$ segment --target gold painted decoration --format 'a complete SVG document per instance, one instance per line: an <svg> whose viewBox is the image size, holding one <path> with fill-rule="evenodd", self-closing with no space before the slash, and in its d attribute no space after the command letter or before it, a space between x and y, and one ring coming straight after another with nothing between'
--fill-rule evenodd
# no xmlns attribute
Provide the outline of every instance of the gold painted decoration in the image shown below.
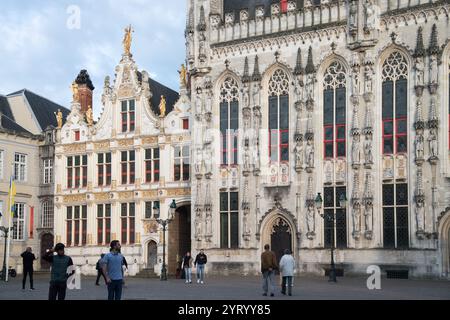
<svg viewBox="0 0 450 320"><path fill-rule="evenodd" d="M160 112L160 117L165 117L166 113L166 100L164 96L162 94L161 97L159 108Z"/></svg>
<svg viewBox="0 0 450 320"><path fill-rule="evenodd" d="M126 147L133 146L134 144L134 139L125 139L121 140L118 140L118 145L121 147Z"/></svg>
<svg viewBox="0 0 450 320"><path fill-rule="evenodd" d="M110 142L108 141L104 141L102 142L98 142L94 144L94 150L97 151L110 149Z"/></svg>
<svg viewBox="0 0 450 320"><path fill-rule="evenodd" d="M88 125L88 126L92 126L94 121L93 118L93 113L92 106L89 106L87 111L86 114L86 121Z"/></svg>
<svg viewBox="0 0 450 320"><path fill-rule="evenodd" d="M73 102L79 102L80 98L79 100L79 88L78 84L74 81L71 86L73 97Z"/></svg>
<svg viewBox="0 0 450 320"><path fill-rule="evenodd" d="M119 195L119 199L125 200L130 199L134 198L133 197L133 192L131 191L129 192L120 192Z"/></svg>
<svg viewBox="0 0 450 320"><path fill-rule="evenodd" d="M150 137L146 137L142 139L142 144L147 145L153 144L157 144L158 142L158 138L157 136L154 136Z"/></svg>
<svg viewBox="0 0 450 320"><path fill-rule="evenodd" d="M57 122L57 128L60 129L62 128L63 124L63 115L60 109L59 108L57 112L54 112Z"/></svg>
<svg viewBox="0 0 450 320"><path fill-rule="evenodd" d="M66 203L83 202L87 201L86 200L86 195L84 194L78 194L74 195L67 195L63 197L63 202Z"/></svg>
<svg viewBox="0 0 450 320"><path fill-rule="evenodd" d="M131 54L132 34L134 31L131 25L130 25L126 28L125 29L125 33L123 41L124 51L125 55L126 55L130 56Z"/></svg>
<svg viewBox="0 0 450 320"><path fill-rule="evenodd" d="M80 144L76 144L68 145L64 146L64 152L65 154L72 153L86 152L86 144L84 143Z"/></svg>

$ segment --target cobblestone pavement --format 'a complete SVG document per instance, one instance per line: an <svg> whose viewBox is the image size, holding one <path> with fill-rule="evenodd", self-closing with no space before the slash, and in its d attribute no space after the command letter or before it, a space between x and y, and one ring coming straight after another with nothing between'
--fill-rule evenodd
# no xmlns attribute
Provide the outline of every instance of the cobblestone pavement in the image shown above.
<svg viewBox="0 0 450 320"><path fill-rule="evenodd" d="M278 286L274 298L262 297L261 280L257 277L211 277L203 285L195 283L186 285L183 280L169 279L166 283L156 279L149 279L127 278L123 294L123 300L260 300L283 299L289 300L334 299L344 300L353 299L361 299L365 300L380 299L394 300L403 299L409 300L424 299L450 300L450 281L440 280L409 280L381 279L382 290L368 290L366 284L366 278L358 278L354 277L338 278L338 283L329 283L325 277L301 277L294 280L293 297L282 296ZM8 283L0 282L0 300L47 300L49 275L36 275L35 284L36 291L21 291L21 275ZM107 294L105 285L95 286L95 278L89 277L81 277L81 290L69 290L67 296L67 300L105 300Z"/></svg>

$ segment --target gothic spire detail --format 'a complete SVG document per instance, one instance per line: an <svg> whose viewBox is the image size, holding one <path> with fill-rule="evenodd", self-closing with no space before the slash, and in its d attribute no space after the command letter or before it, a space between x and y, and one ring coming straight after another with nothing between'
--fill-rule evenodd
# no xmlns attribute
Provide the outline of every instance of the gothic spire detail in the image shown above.
<svg viewBox="0 0 450 320"><path fill-rule="evenodd" d="M248 196L249 191L248 193L249 184L247 179L244 184L243 196L242 207L243 210L249 210L250 208L250 204Z"/></svg>
<svg viewBox="0 0 450 320"><path fill-rule="evenodd" d="M206 25L205 11L203 6L200 7L200 11L199 22L197 27L198 29L198 31L206 31L207 26Z"/></svg>
<svg viewBox="0 0 450 320"><path fill-rule="evenodd" d="M356 105L353 109L352 123L352 127L351 131L352 135L358 135L360 132L359 124L359 120L357 107Z"/></svg>
<svg viewBox="0 0 450 320"><path fill-rule="evenodd" d="M304 72L302 61L301 50L302 49L298 48L296 64L296 66L294 70L294 74L297 75L302 75Z"/></svg>
<svg viewBox="0 0 450 320"><path fill-rule="evenodd" d="M313 57L312 48L310 45L308 52L308 57L307 64L305 70L306 73L308 74L315 73L315 66L314 68Z"/></svg>
<svg viewBox="0 0 450 320"><path fill-rule="evenodd" d="M261 81L261 75L259 69L259 59L257 55L256 54L255 60L254 69L252 77L253 82L254 81Z"/></svg>
<svg viewBox="0 0 450 320"><path fill-rule="evenodd" d="M313 179L312 176L310 176L308 177L307 194L307 199L310 200L314 201L313 183Z"/></svg>
<svg viewBox="0 0 450 320"><path fill-rule="evenodd" d="M423 37L423 28L421 27L418 28L417 37L416 48L414 54L415 57L424 57L426 54L426 50L424 46Z"/></svg>
<svg viewBox="0 0 450 320"><path fill-rule="evenodd" d="M365 183L364 198L367 199L371 199L373 198L372 187L372 176L370 172L367 172L366 175Z"/></svg>
<svg viewBox="0 0 450 320"><path fill-rule="evenodd" d="M428 50L429 55L436 55L440 53L440 48L438 44L438 33L436 24L433 24L431 36L430 41L430 46Z"/></svg>
<svg viewBox="0 0 450 320"><path fill-rule="evenodd" d="M243 78L242 76L242 81L245 83L249 82L251 80L249 74L249 70L248 57L245 57L244 69Z"/></svg>

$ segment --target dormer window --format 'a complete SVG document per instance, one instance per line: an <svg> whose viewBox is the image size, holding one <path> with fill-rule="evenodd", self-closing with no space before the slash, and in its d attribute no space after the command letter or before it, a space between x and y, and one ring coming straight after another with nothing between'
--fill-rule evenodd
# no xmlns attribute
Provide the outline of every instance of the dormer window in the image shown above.
<svg viewBox="0 0 450 320"><path fill-rule="evenodd" d="M80 141L80 132L79 130L75 130L74 133L74 140L76 141Z"/></svg>
<svg viewBox="0 0 450 320"><path fill-rule="evenodd" d="M135 130L135 100L124 100L123 102L122 100L121 111L121 125L122 131L123 133L132 132Z"/></svg>
<svg viewBox="0 0 450 320"><path fill-rule="evenodd" d="M189 130L189 119L183 119L182 122L183 126L183 130Z"/></svg>

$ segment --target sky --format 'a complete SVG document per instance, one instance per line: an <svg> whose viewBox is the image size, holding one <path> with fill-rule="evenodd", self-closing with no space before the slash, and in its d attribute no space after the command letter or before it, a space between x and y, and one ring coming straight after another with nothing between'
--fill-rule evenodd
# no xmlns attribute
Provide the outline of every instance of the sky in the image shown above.
<svg viewBox="0 0 450 320"><path fill-rule="evenodd" d="M148 0L1 0L0 21L0 94L7 94L26 88L70 109L71 93L70 86L81 69L87 69L96 88L94 96L94 112L97 117L101 109L101 97L104 79L108 75L114 80L114 70L121 58L123 51L122 41L125 27L131 24L134 30L132 47L131 51L139 69L147 71L153 79L177 91L179 87L179 76L177 71L185 59L184 32L186 17L184 0L170 0L164 1Z"/></svg>

